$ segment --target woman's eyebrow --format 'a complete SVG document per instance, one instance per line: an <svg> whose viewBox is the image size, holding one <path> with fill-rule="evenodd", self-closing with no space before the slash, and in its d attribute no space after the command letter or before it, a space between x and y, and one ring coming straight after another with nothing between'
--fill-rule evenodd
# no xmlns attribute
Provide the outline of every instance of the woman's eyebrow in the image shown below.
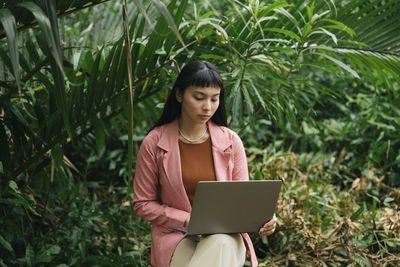
<svg viewBox="0 0 400 267"><path fill-rule="evenodd" d="M196 91L198 90L194 91L194 93L199 94L206 96L207 94L201 91ZM220 95L220 92L216 93L211 96L216 96Z"/></svg>

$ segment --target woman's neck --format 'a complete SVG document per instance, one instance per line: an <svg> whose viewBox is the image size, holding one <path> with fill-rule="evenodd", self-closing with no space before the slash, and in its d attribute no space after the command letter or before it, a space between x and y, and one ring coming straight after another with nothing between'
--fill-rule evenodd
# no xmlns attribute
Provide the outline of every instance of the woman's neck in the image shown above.
<svg viewBox="0 0 400 267"><path fill-rule="evenodd" d="M179 128L182 133L187 137L193 139L200 137L206 130L207 126L207 123L201 124L196 124L188 122L183 118L179 118Z"/></svg>

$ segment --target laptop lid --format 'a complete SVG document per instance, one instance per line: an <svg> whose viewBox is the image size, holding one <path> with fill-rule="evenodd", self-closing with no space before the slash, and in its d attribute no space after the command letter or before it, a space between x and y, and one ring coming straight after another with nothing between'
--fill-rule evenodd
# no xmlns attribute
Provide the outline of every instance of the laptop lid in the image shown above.
<svg viewBox="0 0 400 267"><path fill-rule="evenodd" d="M272 219L278 198L282 182L281 180L255 180L251 181L201 181L197 183L190 221L187 231L187 235L204 234L227 233L234 233L257 232L263 224Z"/></svg>

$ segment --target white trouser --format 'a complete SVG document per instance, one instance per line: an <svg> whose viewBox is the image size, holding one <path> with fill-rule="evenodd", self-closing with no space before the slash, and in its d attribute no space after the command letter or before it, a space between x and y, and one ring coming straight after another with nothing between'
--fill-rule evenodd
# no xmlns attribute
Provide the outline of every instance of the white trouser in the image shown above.
<svg viewBox="0 0 400 267"><path fill-rule="evenodd" d="M180 242L176 248L171 260L170 267L202 267L206 266L219 267L241 267L244 265L246 257L246 250L241 234L212 234L214 235L202 236L197 238L187 237Z"/></svg>

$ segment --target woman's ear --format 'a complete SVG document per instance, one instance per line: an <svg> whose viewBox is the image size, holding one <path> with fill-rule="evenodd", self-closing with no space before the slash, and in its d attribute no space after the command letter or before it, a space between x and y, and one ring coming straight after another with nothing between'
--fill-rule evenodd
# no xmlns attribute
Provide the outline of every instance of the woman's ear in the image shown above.
<svg viewBox="0 0 400 267"><path fill-rule="evenodd" d="M183 98L181 93L179 89L180 88L175 88L175 94L177 102L180 103L182 102L182 98Z"/></svg>

